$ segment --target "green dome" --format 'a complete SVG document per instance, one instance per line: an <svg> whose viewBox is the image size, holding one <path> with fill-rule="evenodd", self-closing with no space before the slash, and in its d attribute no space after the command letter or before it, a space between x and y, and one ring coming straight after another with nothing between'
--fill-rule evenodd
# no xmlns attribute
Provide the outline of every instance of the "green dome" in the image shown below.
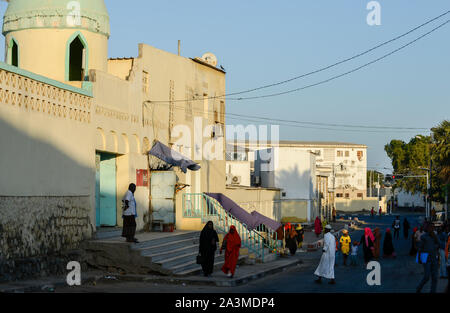
<svg viewBox="0 0 450 313"><path fill-rule="evenodd" d="M4 17L3 30L4 35L12 31L35 28L63 28L86 29L93 32L103 34L109 37L110 31L109 17L104 0L8 0L9 4ZM77 3L80 4L79 14L75 12Z"/></svg>

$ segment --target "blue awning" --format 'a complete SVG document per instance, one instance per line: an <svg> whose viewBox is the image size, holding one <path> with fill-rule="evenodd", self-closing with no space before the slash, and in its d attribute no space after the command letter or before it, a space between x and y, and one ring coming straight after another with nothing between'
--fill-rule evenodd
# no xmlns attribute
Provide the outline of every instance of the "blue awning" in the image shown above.
<svg viewBox="0 0 450 313"><path fill-rule="evenodd" d="M158 141L156 141L149 153L150 154L171 165L179 167L185 174L187 171L187 169L194 171L200 170L201 166L196 163L178 152L172 149Z"/></svg>

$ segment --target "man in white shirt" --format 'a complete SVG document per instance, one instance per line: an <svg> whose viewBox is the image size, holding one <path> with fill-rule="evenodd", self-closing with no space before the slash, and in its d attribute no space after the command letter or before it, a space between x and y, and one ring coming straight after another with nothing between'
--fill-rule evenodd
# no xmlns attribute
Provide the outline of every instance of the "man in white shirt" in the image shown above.
<svg viewBox="0 0 450 313"><path fill-rule="evenodd" d="M137 218L136 201L134 195L137 186L133 183L129 185L129 188L124 197L122 201L123 203L123 226L122 237L125 237L127 242L131 242L138 243L138 241L135 237L136 227L136 223L135 219Z"/></svg>

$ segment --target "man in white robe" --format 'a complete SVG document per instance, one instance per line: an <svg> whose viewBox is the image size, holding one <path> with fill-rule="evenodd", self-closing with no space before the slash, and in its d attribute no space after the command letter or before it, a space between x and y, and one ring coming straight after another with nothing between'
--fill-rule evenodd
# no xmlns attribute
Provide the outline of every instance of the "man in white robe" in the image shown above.
<svg viewBox="0 0 450 313"><path fill-rule="evenodd" d="M323 252L320 262L314 274L319 277L315 282L318 283L322 283L322 277L330 280L329 284L335 284L334 268L335 264L336 246L336 240L335 236L330 233L331 229L331 225L326 225L325 230Z"/></svg>

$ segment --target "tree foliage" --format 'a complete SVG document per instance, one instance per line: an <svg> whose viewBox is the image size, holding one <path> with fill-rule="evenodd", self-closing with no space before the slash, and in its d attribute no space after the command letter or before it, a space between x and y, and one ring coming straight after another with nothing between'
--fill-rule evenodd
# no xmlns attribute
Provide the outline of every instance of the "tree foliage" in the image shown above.
<svg viewBox="0 0 450 313"><path fill-rule="evenodd" d="M431 195L434 201L444 202L445 189L448 188L450 181L450 161L449 157L450 143L450 122L446 119L437 126L431 129L433 136L423 136L419 135L414 137L407 143L400 140L393 140L385 146L385 150L392 162L395 174L414 175L425 175L426 171L420 168L430 168L430 155L432 163ZM426 178L406 178L396 181L395 187L399 187L412 193L418 192L427 193Z"/></svg>

